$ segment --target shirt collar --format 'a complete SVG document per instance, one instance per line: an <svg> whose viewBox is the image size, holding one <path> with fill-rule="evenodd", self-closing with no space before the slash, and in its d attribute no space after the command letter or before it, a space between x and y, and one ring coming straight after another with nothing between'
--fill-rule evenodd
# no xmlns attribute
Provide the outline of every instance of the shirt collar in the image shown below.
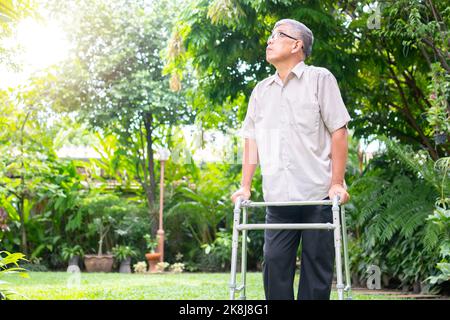
<svg viewBox="0 0 450 320"><path fill-rule="evenodd" d="M291 73L294 73L297 77L299 80L307 65L303 62L305 61L300 61L292 70L291 68ZM275 72L271 77L269 84L272 84L273 82L277 82L278 84L282 86L283 84L277 72Z"/></svg>
<svg viewBox="0 0 450 320"><path fill-rule="evenodd" d="M291 71L292 72L296 75L298 79L300 78L304 71L307 65L303 62L305 61L302 61L298 63Z"/></svg>

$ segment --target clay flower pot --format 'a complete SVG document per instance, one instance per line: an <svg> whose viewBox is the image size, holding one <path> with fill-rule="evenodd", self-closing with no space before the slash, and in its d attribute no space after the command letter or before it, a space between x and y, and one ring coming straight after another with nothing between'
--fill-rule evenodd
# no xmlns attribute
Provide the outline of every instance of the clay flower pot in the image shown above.
<svg viewBox="0 0 450 320"><path fill-rule="evenodd" d="M158 271L156 266L160 261L161 253L146 253L145 256L149 264L149 267L148 272L152 273L156 273Z"/></svg>
<svg viewBox="0 0 450 320"><path fill-rule="evenodd" d="M85 255L84 264L85 262L86 271L89 272L111 272L114 260L113 255Z"/></svg>

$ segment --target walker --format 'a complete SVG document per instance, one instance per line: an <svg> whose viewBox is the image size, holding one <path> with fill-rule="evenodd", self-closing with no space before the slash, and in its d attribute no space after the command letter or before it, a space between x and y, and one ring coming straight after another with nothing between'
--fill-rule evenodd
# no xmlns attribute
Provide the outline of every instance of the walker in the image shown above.
<svg viewBox="0 0 450 320"><path fill-rule="evenodd" d="M278 229L316 230L320 229L329 230L334 230L335 262L336 266L336 287L339 300L343 300L345 291L347 299L351 300L351 285L348 254L347 243L347 235L345 219L345 211L344 206L340 204L340 199L338 195L331 200L307 201L267 202L253 202L249 200L244 200L240 197L235 201L232 241L231 270L230 293L230 299L234 301L236 292L240 292L239 300L246 300L246 282L247 260L247 230ZM301 205L332 205L333 223L279 224L247 224L247 208L273 206L298 206ZM241 285L237 286L236 282L239 235L240 230L242 233L241 275ZM344 258L345 278L346 285L344 286L343 279L341 253L341 238L343 243ZM240 223L240 217L241 209L243 209L242 223Z"/></svg>

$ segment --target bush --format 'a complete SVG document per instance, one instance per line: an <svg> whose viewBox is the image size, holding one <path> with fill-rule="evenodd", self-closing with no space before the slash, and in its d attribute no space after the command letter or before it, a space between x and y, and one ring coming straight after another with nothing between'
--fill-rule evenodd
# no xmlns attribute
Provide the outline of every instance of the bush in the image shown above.
<svg viewBox="0 0 450 320"><path fill-rule="evenodd" d="M118 243L123 243L130 246L136 247L142 254L145 250L145 243L142 237L151 228L146 207L136 202L121 198L114 194L92 194L83 200L80 210L83 214L83 223L88 226L87 240L88 250L94 252L98 252L99 240L99 228L101 225L105 234L103 244L106 252L112 252L112 248Z"/></svg>
<svg viewBox="0 0 450 320"><path fill-rule="evenodd" d="M115 258L119 261L123 261L127 259L127 258L136 257L137 254L136 253L130 246L126 246L120 245L122 246L115 246L112 251Z"/></svg>
<svg viewBox="0 0 450 320"><path fill-rule="evenodd" d="M146 273L147 271L147 265L145 261L140 261L133 265L134 272L137 273Z"/></svg>
<svg viewBox="0 0 450 320"><path fill-rule="evenodd" d="M216 238L212 244L208 244L202 245L202 247L206 256L209 256L208 262L207 264L216 269L210 271L222 271L228 269L230 265L231 254L232 244L232 234L225 232L221 231L216 233ZM212 266L215 265L215 267Z"/></svg>
<svg viewBox="0 0 450 320"><path fill-rule="evenodd" d="M404 289L420 288L426 278L435 272L434 268L437 262L439 249L438 245L443 238L443 232L431 223L427 221L427 217L433 212L436 199L439 195L439 185L437 181L441 179L442 175L434 169L434 162L423 152L413 152L404 147L385 141L388 147L387 151L373 159L364 172L362 176L351 185L350 190L352 201L346 208L349 216L348 224L351 238L350 245L362 250L350 250L352 272L357 274L360 281L367 277L366 270L369 265L374 264L379 266L387 284Z"/></svg>
<svg viewBox="0 0 450 320"><path fill-rule="evenodd" d="M81 257L80 258L84 256L84 252L81 246L80 245L76 245L72 247L70 247L66 245L64 245L62 249L61 256L63 260L68 261L74 257L77 256Z"/></svg>
<svg viewBox="0 0 450 320"><path fill-rule="evenodd" d="M27 261L22 253L12 253L5 251L0 251L0 300L8 300L13 295L18 294L14 290L7 287L8 284L9 283L3 280L5 276L9 275L16 274L22 277L27 278L29 277L26 269L19 266L19 262L23 261Z"/></svg>
<svg viewBox="0 0 450 320"><path fill-rule="evenodd" d="M446 232L446 236L445 240L441 243L440 248L440 255L441 259L436 266L437 270L437 274L432 276L427 279L431 285L440 285L448 290L448 285L450 281L450 235L449 237L450 229L450 209L447 208L447 204L442 204L442 206L437 206L434 212L434 214L429 216L428 220L436 224Z"/></svg>

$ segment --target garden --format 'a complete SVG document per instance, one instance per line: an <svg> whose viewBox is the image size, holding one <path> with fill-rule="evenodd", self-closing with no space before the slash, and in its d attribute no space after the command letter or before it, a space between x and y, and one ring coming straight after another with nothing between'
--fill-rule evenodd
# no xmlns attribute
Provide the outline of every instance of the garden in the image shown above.
<svg viewBox="0 0 450 320"><path fill-rule="evenodd" d="M153 0L46 0L0 0L0 300L44 299L221 300L228 298L234 206L229 196L240 187L242 175L242 139L239 134L253 87L276 70L265 60L266 43L274 24L287 16L307 24L314 33L313 53L305 63L328 68L335 76L350 115L348 160L345 179L351 199L346 208L352 286L354 299L396 299L395 295L368 290L371 267L379 267L381 289L406 294L448 298L450 291L450 12L445 2L410 0L386 2L365 1ZM264 233L257 231L248 234L248 275L247 299L264 300L262 271ZM263 201L261 170L257 168L252 186L251 201ZM251 208L248 223L264 222L265 208ZM330 299L338 299L334 287Z"/></svg>

